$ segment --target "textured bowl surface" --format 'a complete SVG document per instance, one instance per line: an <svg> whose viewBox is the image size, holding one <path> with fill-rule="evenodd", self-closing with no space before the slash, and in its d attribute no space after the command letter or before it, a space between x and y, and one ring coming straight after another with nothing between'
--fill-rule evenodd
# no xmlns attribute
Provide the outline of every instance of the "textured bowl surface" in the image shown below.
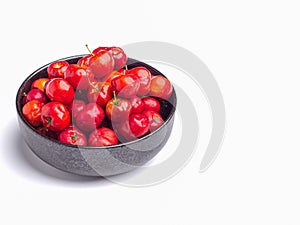
<svg viewBox="0 0 300 225"><path fill-rule="evenodd" d="M22 114L22 103L21 105L22 94L30 89L31 83L38 78L47 77L47 68L50 63L33 72L24 82L23 82L18 91L16 98L16 107L18 115L18 120L21 132L25 141L31 150L41 159L50 165L58 169L71 173L87 176L109 176L124 173L132 170L144 164L154 157L163 147L169 138L173 126L176 104L176 94L174 88L172 95L168 101L162 101L160 113L165 121L163 125L153 132L139 139L129 142L107 147L91 147L87 146L81 147L65 144L44 136L37 132L35 128L28 123ZM139 66L143 66L150 70L153 75L164 75L156 69L145 63L129 58L127 64L129 69ZM62 59L70 63L75 63L84 55L79 55Z"/></svg>

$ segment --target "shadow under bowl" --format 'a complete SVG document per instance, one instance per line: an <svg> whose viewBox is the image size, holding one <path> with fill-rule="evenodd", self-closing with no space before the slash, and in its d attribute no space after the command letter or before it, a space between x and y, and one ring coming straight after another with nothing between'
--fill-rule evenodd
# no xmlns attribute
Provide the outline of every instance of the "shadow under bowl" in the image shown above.
<svg viewBox="0 0 300 225"><path fill-rule="evenodd" d="M63 143L43 135L38 132L35 127L31 126L26 120L22 113L22 101L23 93L29 91L31 87L31 83L38 78L47 77L47 68L50 63L38 69L26 78L19 88L16 98L16 107L18 115L18 120L21 133L26 143L33 152L42 160L52 166L60 170L78 175L89 176L100 176L102 177L120 174L128 172L141 166L150 160L163 148L170 136L173 126L177 100L174 88L172 96L167 100L160 100L161 108L160 113L165 121L158 129L143 137L132 141L111 146L101 146L97 147L87 146L76 146ZM146 67L153 75L164 75L151 66L143 62L128 57L128 69L140 66ZM78 55L60 59L72 64L76 63L83 55Z"/></svg>

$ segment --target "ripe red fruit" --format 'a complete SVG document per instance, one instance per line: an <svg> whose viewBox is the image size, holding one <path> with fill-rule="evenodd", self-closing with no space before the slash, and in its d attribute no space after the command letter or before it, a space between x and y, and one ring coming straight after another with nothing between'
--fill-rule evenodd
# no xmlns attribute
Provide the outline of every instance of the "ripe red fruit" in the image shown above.
<svg viewBox="0 0 300 225"><path fill-rule="evenodd" d="M154 111L159 112L160 110L160 103L157 99L150 97L146 97L142 99L142 100L144 104L144 111Z"/></svg>
<svg viewBox="0 0 300 225"><path fill-rule="evenodd" d="M113 71L114 67L114 61L111 55L106 51L102 51L98 53L93 55L90 59L89 62L89 66L88 66L92 72L94 74L95 78L100 79L106 76L107 76Z"/></svg>
<svg viewBox="0 0 300 225"><path fill-rule="evenodd" d="M112 90L115 91L118 96L118 97L129 98L136 96L140 86L140 82L138 77L134 75L122 75L115 78L111 81L112 86Z"/></svg>
<svg viewBox="0 0 300 225"><path fill-rule="evenodd" d="M90 103L86 105L83 110L79 112L76 118L76 124L77 126L80 130L89 132L96 129L102 122L105 116L105 114L103 110L100 106L95 103Z"/></svg>
<svg viewBox="0 0 300 225"><path fill-rule="evenodd" d="M25 92L23 93L24 97L22 99L22 103L25 104L30 101L33 100L38 100L43 103L46 103L48 100L46 96L43 91L42 91L39 89L32 89L26 94Z"/></svg>
<svg viewBox="0 0 300 225"><path fill-rule="evenodd" d="M76 64L73 64L69 65L65 72L64 78L72 85L74 89L78 89L80 90L88 88L90 84L94 79L94 76L92 72L85 66L81 66Z"/></svg>
<svg viewBox="0 0 300 225"><path fill-rule="evenodd" d="M80 146L85 146L87 145L87 141L85 136L82 132L77 129L73 127L69 127L64 130L59 134L58 139L61 142L73 145Z"/></svg>
<svg viewBox="0 0 300 225"><path fill-rule="evenodd" d="M114 71L104 79L105 81L106 82L111 83L111 81L115 78L120 76L124 74L121 74L121 73L117 71Z"/></svg>
<svg viewBox="0 0 300 225"><path fill-rule="evenodd" d="M120 122L128 120L130 113L132 107L130 101L125 99L118 98L117 99L115 95L111 100L110 99L106 105L106 114L108 119L115 122Z"/></svg>
<svg viewBox="0 0 300 225"><path fill-rule="evenodd" d="M31 85L31 89L38 89L44 92L45 88L45 84L51 79L48 78L40 78L38 79L33 81Z"/></svg>
<svg viewBox="0 0 300 225"><path fill-rule="evenodd" d="M42 107L41 116L42 125L52 131L60 131L66 128L70 123L70 116L69 112L64 104L57 102L53 101L46 104Z"/></svg>
<svg viewBox="0 0 300 225"><path fill-rule="evenodd" d="M172 87L171 83L168 79L161 75L157 75L152 77L150 87L150 95L164 99L168 99L172 94Z"/></svg>
<svg viewBox="0 0 300 225"><path fill-rule="evenodd" d="M99 128L95 130L89 135L88 144L91 146L108 146L118 144L118 139L114 131L108 128L102 127L104 128Z"/></svg>
<svg viewBox="0 0 300 225"><path fill-rule="evenodd" d="M130 99L130 100L132 107L130 114L137 114L142 113L142 112L144 109L144 103L141 98L140 98L136 96Z"/></svg>
<svg viewBox="0 0 300 225"><path fill-rule="evenodd" d="M63 78L66 70L69 65L69 63L63 60L59 61L57 61L50 64L47 69L48 76L50 79L53 78Z"/></svg>
<svg viewBox="0 0 300 225"><path fill-rule="evenodd" d="M134 68L129 70L124 73L129 74L130 74L134 75L138 77L140 82L140 86L137 93L138 96L143 96L147 95L150 91L151 77L152 77L151 73L147 68L143 67L136 67Z"/></svg>
<svg viewBox="0 0 300 225"><path fill-rule="evenodd" d="M33 100L28 102L23 106L22 111L22 113L27 121L33 126L37 127L38 126L41 124L41 116L42 108L44 104L41 102L37 100Z"/></svg>
<svg viewBox="0 0 300 225"><path fill-rule="evenodd" d="M145 115L141 114L134 114L129 117L129 125L130 129L134 136L138 138L148 133L149 131L149 123L148 119Z"/></svg>
<svg viewBox="0 0 300 225"><path fill-rule="evenodd" d="M122 68L126 65L127 61L127 57L123 49L119 47L112 47L108 50L109 52L112 56L114 60L115 64L114 66L114 70L118 70Z"/></svg>
<svg viewBox="0 0 300 225"><path fill-rule="evenodd" d="M87 99L88 97L89 102L95 102L100 106L103 108L105 108L105 107L108 102L112 97L112 88L110 83L106 82L92 82L94 83L90 83L87 94Z"/></svg>
<svg viewBox="0 0 300 225"><path fill-rule="evenodd" d="M83 66L88 67L89 65L90 60L92 56L92 55L87 55L83 57L78 60L77 65L82 66L80 67L85 67Z"/></svg>
<svg viewBox="0 0 300 225"><path fill-rule="evenodd" d="M75 93L74 94L74 90L71 84L66 80L62 78L54 78L47 82L47 83L45 87L45 91L48 98L52 101L57 101L66 104L68 104L73 101Z"/></svg>
<svg viewBox="0 0 300 225"><path fill-rule="evenodd" d="M155 130L159 127L164 123L164 121L159 113L154 111L144 111L142 114L146 116L148 118L149 124L149 129L151 132Z"/></svg>

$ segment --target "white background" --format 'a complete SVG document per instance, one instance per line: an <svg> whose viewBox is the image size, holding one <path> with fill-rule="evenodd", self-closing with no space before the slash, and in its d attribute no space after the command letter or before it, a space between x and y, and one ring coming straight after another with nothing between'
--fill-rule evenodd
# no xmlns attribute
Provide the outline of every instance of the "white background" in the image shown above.
<svg viewBox="0 0 300 225"><path fill-rule="evenodd" d="M0 11L1 89L0 172L1 183L0 194L0 224L9 224L179 224L299 224L300 174L299 134L300 118L299 96L300 56L300 7L297 0L261 0L159 1L57 1L12 1L1 3ZM200 149L185 168L173 178L161 184L142 188L125 187L107 181L70 176L55 170L36 159L25 146L18 131L15 107L15 95L22 80L39 67L53 60L67 56L85 53L84 45L88 43L92 48L101 45L121 45L144 40L164 41L179 45L198 55L213 73L222 91L225 100L227 115L227 130L222 149L216 161L205 173L198 173L202 154ZM201 141L199 148L205 147L205 141ZM203 102L203 111L207 110Z"/></svg>

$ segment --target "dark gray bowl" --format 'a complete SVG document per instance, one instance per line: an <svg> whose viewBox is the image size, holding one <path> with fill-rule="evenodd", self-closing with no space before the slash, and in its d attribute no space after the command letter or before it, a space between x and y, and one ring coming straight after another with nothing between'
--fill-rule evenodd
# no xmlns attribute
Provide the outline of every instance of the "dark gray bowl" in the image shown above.
<svg viewBox="0 0 300 225"><path fill-rule="evenodd" d="M41 159L50 165L60 170L80 175L89 176L110 176L128 172L143 165L150 160L163 148L169 137L173 127L176 104L177 100L174 88L173 93L168 101L161 101L161 109L160 113L165 121L163 125L153 132L141 138L136 140L107 147L91 147L87 146L81 147L66 144L42 135L32 126L26 120L22 114L22 106L21 101L22 97L22 93L27 92L30 88L31 83L38 78L47 77L47 68L50 63L37 70L27 77L20 87L16 97L16 107L18 115L18 120L21 132L25 141L31 150ZM145 63L129 58L127 64L129 69L139 66L143 66L150 70L153 75L162 74L156 69ZM62 58L70 63L76 63L83 55Z"/></svg>

